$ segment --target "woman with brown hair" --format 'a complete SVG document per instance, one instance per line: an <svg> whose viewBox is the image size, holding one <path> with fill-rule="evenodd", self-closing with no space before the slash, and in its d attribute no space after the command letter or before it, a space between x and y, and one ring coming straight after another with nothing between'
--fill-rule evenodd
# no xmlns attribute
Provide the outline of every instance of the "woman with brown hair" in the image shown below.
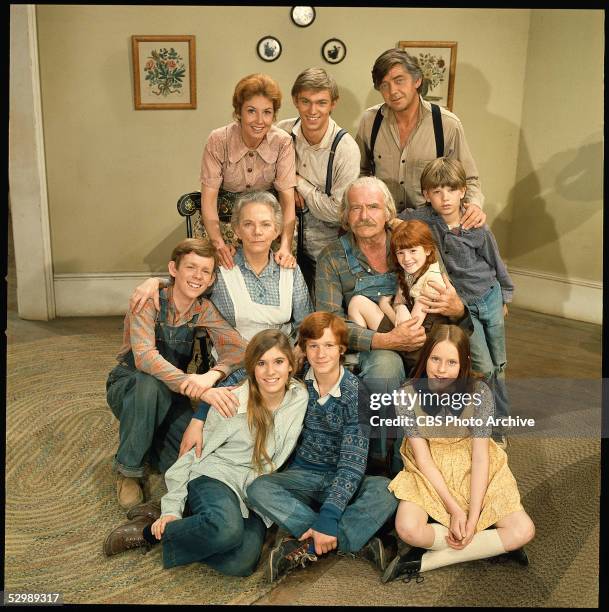
<svg viewBox="0 0 609 612"><path fill-rule="evenodd" d="M146 504L130 513L131 521L113 530L104 542L104 553L111 555L133 548L162 542L164 568L196 562L202 562L225 574L245 576L251 574L259 558L267 527L273 523L247 508L245 490L258 475L276 470L286 461L297 442L307 406L308 394L303 384L294 379L295 362L288 338L279 330L265 330L255 335L249 343L245 355L246 380L233 391L239 403L236 416L227 420L214 410L207 416L202 454L197 458L194 448L182 456L165 474L168 493L161 499L161 512L155 512L153 504ZM225 392L222 388L210 388L203 399L214 406ZM190 511L189 517L181 518L187 500Z"/></svg>
<svg viewBox="0 0 609 612"><path fill-rule="evenodd" d="M234 122L211 131L204 149L201 165L201 215L204 228L195 228L208 236L217 249L221 265L232 269L236 240L229 224L235 197L239 192L275 190L282 208L284 225L280 240L280 247L275 256L276 262L284 267L295 267L295 259L291 251L295 225L294 189L296 185L295 156L292 139L288 133L272 124L281 105L281 94L278 84L267 74L249 74L237 83L232 98Z"/></svg>
<svg viewBox="0 0 609 612"><path fill-rule="evenodd" d="M492 392L471 369L471 359L468 336L458 327L451 324L434 327L423 348L413 378L402 387L409 402L396 405L396 413L407 422L401 450L405 468L390 482L389 488L400 501L396 517L396 530L399 537L412 547L405 555L395 557L384 572L383 583L403 574L411 575L452 564L506 554L524 565L529 563L522 546L533 538L535 529L532 521L522 507L516 482L507 464L507 454L490 438L494 408ZM428 524L429 516L437 522Z"/></svg>

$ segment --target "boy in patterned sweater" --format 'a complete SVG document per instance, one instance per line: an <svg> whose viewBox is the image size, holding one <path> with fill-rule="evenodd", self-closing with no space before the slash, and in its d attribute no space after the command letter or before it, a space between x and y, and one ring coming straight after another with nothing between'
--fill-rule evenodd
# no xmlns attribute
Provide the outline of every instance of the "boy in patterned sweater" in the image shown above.
<svg viewBox="0 0 609 612"><path fill-rule="evenodd" d="M396 499L387 489L389 479L377 476L365 476L369 442L367 433L358 421L358 395L367 399L360 380L340 364L347 347L347 326L338 316L325 312L315 312L304 319L300 326L298 343L311 366L304 378L310 396L300 442L287 469L259 477L246 489L249 505L292 535L283 539L270 553L266 569L267 579L272 582L291 569L335 549L371 560L382 571L385 566L385 553L382 542L375 534L394 513L397 506Z"/></svg>

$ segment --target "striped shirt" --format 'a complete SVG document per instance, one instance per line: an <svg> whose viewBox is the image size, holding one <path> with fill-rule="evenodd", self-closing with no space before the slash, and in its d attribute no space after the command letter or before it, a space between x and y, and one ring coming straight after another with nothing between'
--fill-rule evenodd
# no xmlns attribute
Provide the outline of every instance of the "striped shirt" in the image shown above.
<svg viewBox="0 0 609 612"><path fill-rule="evenodd" d="M158 315L152 300L148 300L139 313L128 312L125 316L124 323L123 344L117 356L119 363L131 349L137 369L152 375L166 384L171 390L179 393L179 387L188 375L165 359L157 350L155 335L156 320ZM186 312L178 313L173 300L173 287L160 290L167 293L167 316L165 323L172 326L186 325L195 315L200 314L195 327L206 330L218 352L218 362L213 369L220 371L225 377L241 364L247 343L221 316L214 305L206 298L197 298Z"/></svg>

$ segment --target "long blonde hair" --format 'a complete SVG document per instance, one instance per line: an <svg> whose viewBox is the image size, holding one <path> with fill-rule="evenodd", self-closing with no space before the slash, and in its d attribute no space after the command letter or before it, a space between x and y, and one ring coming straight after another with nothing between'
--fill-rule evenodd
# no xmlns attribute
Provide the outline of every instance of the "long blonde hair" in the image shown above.
<svg viewBox="0 0 609 612"><path fill-rule="evenodd" d="M267 329L256 334L249 342L245 352L244 363L249 383L249 393L247 411L247 419L250 432L255 432L254 445L252 456L252 461L258 473L263 473L265 464L271 465L271 471L275 469L271 459L267 452L266 445L267 437L273 427L273 414L266 406L258 385L255 374L256 365L264 353L275 347L285 355L291 367L291 374L286 384L286 391L289 386L296 368L295 360L290 343L286 335L280 331L273 329Z"/></svg>

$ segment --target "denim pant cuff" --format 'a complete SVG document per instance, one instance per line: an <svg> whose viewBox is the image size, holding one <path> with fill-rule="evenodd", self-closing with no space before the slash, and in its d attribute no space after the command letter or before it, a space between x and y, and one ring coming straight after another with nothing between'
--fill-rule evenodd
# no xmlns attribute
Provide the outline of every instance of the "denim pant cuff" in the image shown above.
<svg viewBox="0 0 609 612"><path fill-rule="evenodd" d="M117 461L116 457L114 457L113 462L113 470L121 474L126 477L139 478L144 476L145 472L143 467L128 467L121 464Z"/></svg>

